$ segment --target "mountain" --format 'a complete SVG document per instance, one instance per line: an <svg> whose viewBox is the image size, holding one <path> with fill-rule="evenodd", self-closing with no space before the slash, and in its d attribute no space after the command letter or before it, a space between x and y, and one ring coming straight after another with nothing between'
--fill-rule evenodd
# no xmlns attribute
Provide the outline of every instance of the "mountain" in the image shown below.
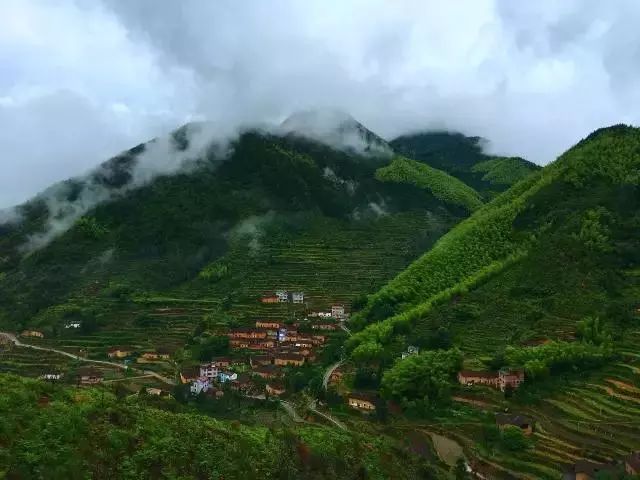
<svg viewBox="0 0 640 480"><path fill-rule="evenodd" d="M381 286L467 214L469 209L442 190L382 181L377 173L393 159L387 149L367 148L368 143L383 146L381 139L350 120L339 124L339 130L361 133L359 150L330 145L311 138L303 127L275 133L248 129L229 142L211 142L209 124L189 124L165 139L156 139L125 152L83 176L55 185L18 209L23 221L3 225L0 240L0 321L12 330L35 325L55 337L68 316L88 317L105 339L95 344L96 354L118 339L148 348L160 340L182 346L204 314L230 315L243 320L283 314L282 309L263 307L258 301L261 294L280 288L305 291L311 305L323 306L332 301L351 301ZM169 326L155 314L157 307L178 306L183 314ZM465 186L442 171L439 178L456 182L456 189ZM83 341L82 337L69 342L69 347ZM154 320L138 320L145 315L154 315ZM475 196L467 186L464 194Z"/></svg>
<svg viewBox="0 0 640 480"><path fill-rule="evenodd" d="M634 268L638 261L638 238L633 234L639 222L638 158L634 153L639 131L623 125L597 131L564 154L557 161L523 180L463 221L444 236L431 249L378 292L371 296L358 321L365 323L387 318L403 321L418 319L430 309L434 299L458 296L456 289L465 291L489 278L526 265L519 282L529 286L531 297L544 296L547 300L553 289L547 285L566 281L570 272L576 275L556 294L569 298L573 314L563 310L562 315L579 316L588 312L605 314L605 305L590 304L576 310L578 297L566 295L566 288L571 285L579 291L620 288L617 279L622 272ZM526 296L526 288L518 287L517 291ZM583 276L588 272L589 282L583 284Z"/></svg>
<svg viewBox="0 0 640 480"><path fill-rule="evenodd" d="M428 251L370 298L352 321L352 328L361 330L346 342L355 363L380 365L381 389L412 412L429 399L429 408L444 407L445 411L430 414L457 418L460 424L452 427L449 434L470 448L477 461L499 467L495 479L526 475L536 478L558 478L564 468L579 458L605 463L640 447L640 427L631 421L640 403L638 376L640 369L640 161L640 129L619 125L594 131L551 164L520 181L453 228ZM491 370L506 366L525 368L526 382L511 396L481 387L458 387L447 371L460 369ZM499 437L490 433L494 421L483 412L502 412L506 410L526 414L536 420L540 435L516 448L500 444ZM410 344L425 352L405 360L396 360ZM452 396L461 407L446 403ZM423 380L414 382L418 372Z"/></svg>
<svg viewBox="0 0 640 480"><path fill-rule="evenodd" d="M288 117L280 126L280 131L286 134L304 136L329 145L357 153L362 153L370 155L390 155L392 150L389 144L383 139L360 123L350 115L340 110L334 109L311 109L297 112Z"/></svg>
<svg viewBox="0 0 640 480"><path fill-rule="evenodd" d="M481 193L487 198L491 198L540 168L536 165L519 157L503 157L486 155L483 151L483 147L486 141L479 137L467 137L460 133L435 131L418 133L401 136L391 141L390 145L396 152L444 171L458 178Z"/></svg>

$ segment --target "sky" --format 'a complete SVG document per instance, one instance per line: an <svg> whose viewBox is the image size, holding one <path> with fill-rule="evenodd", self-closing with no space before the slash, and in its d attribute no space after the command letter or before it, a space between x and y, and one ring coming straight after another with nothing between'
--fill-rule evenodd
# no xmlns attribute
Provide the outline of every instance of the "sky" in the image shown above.
<svg viewBox="0 0 640 480"><path fill-rule="evenodd" d="M507 0L268 0L135 0L1 0L0 5L0 209L20 203L54 182L83 173L120 151L167 132L191 120L208 120L224 135L251 123L279 122L297 110L329 107L346 111L384 138L421 130L447 129L488 138L491 153L521 156L544 165L596 128L616 123L640 124L640 37L635 33L640 20L640 3L635 0L540 0L532 3Z"/></svg>

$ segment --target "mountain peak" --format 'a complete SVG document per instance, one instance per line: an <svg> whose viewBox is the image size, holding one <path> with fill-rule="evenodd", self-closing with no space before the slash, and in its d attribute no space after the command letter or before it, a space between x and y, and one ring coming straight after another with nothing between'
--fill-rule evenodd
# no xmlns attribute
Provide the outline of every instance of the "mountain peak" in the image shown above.
<svg viewBox="0 0 640 480"><path fill-rule="evenodd" d="M323 109L308 109L295 112L282 122L279 128L281 133L288 135L300 135L330 145L341 150L349 150L361 154L380 156L388 156L391 152L391 148L386 141L363 125L349 114L341 110L332 108Z"/></svg>

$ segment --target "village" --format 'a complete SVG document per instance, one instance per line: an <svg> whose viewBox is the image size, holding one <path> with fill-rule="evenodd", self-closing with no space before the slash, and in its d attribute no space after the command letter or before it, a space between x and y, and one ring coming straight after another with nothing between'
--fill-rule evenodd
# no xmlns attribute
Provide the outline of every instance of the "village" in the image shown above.
<svg viewBox="0 0 640 480"><path fill-rule="evenodd" d="M287 405L286 399L297 398L288 386L287 377L300 369L315 365L325 368L324 389L340 387L340 399L347 408L366 416L374 415L381 407L390 408L375 390L359 390L343 383L343 376L353 374L342 360L330 365L319 363L322 352L337 333L350 333L346 323L350 316L347 307L341 303L334 303L320 309L303 309L295 319L289 318L277 320L272 317L254 320L251 325L230 327L214 334L228 339L229 352L225 355L216 356L199 363L181 365L171 381L184 387L190 397L216 401L230 394L252 399L276 399ZM480 370L460 370L455 377L462 391L482 391L487 388L501 392L506 398L522 386L526 379L524 369L502 367L496 371ZM628 475L638 475L640 471L640 452L633 453L600 463L583 459L576 460L574 464L566 466L563 479L587 480L623 469ZM176 364L173 349L161 347L139 351L129 346L113 345L105 352L108 358L125 366L141 368L163 364ZM516 428L525 437L532 437L538 430L538 421L531 414L506 410L493 413L493 421L500 432ZM280 290L262 295L258 300L266 308L275 304L305 305L305 293ZM75 373L75 383L79 386L93 386L114 380L105 380L103 369L92 365L79 367ZM145 394L161 397L172 396L175 387L157 386L144 386ZM60 381L64 374L52 370L41 375L42 380ZM22 332L21 337L39 339L45 338L43 332L31 329ZM409 345L398 358L402 359L419 354L420 348ZM81 327L80 322L68 322L63 328L73 330ZM341 426L329 413L317 412Z"/></svg>
<svg viewBox="0 0 640 480"><path fill-rule="evenodd" d="M224 386L248 396L259 397L280 397L288 392L283 379L287 370L313 364L329 339L331 333L344 328L344 323L348 316L344 304L333 304L328 311L310 311L299 320L292 323L270 320L256 320L251 327L232 328L224 333L229 338L230 356L216 357L207 362L185 368L180 371L180 381L184 384L188 384L193 395L203 394L216 398L224 396ZM276 291L275 293L262 296L260 300L262 304L283 303L303 304L305 300L303 292Z"/></svg>

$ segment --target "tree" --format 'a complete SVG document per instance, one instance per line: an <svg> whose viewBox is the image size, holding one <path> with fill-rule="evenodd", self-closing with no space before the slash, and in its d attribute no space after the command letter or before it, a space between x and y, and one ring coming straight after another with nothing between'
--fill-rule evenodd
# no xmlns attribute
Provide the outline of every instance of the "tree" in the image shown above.
<svg viewBox="0 0 640 480"><path fill-rule="evenodd" d="M577 327L577 335L585 342L591 343L595 345L599 345L611 342L611 336L598 316L589 316L578 322Z"/></svg>
<svg viewBox="0 0 640 480"><path fill-rule="evenodd" d="M452 384L452 376L459 370L462 360L461 352L456 349L446 351L428 351L397 361L392 368L386 371L382 380L382 390L385 396L399 400L405 403L417 400L424 403L427 408L448 398Z"/></svg>
<svg viewBox="0 0 640 480"><path fill-rule="evenodd" d="M508 450L515 451L520 451L525 449L529 446L527 440L521 429L515 426L507 426L502 432L502 436L501 441L502 447Z"/></svg>

